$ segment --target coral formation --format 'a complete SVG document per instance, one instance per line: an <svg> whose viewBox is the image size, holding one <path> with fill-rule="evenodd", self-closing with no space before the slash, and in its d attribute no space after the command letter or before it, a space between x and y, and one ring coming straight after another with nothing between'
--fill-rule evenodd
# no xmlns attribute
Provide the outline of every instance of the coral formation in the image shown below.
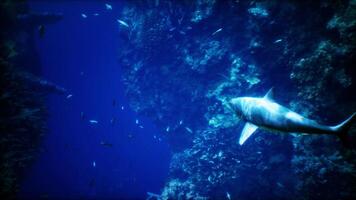
<svg viewBox="0 0 356 200"><path fill-rule="evenodd" d="M353 188L355 184L355 151L342 149L336 137L328 136L305 136L264 134L261 130L253 140L242 147L236 144L239 130L238 119L224 106L228 98L246 95L262 95L272 86L276 86L277 98L297 112L322 121L327 118L336 121L348 115L356 109L353 81L356 72L352 69L355 58L355 1L310 1L306 2L286 1L208 1L204 0L171 2L159 0L159 4L143 0L138 2L127 4L123 9L120 17L133 24L132 28L120 30L123 46L119 56L123 71L123 79L132 108L141 114L152 118L171 145L174 152L170 167L170 177L162 193L162 199L220 199L229 197L239 199L277 199L281 198L310 199L347 199L356 198Z"/></svg>

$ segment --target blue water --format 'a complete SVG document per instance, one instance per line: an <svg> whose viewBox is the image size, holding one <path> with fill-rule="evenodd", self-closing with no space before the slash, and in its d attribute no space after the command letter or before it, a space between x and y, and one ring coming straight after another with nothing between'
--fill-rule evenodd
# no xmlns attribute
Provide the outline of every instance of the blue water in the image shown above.
<svg viewBox="0 0 356 200"><path fill-rule="evenodd" d="M167 176L170 157L170 150L165 140L160 138L158 129L147 119L137 115L130 108L124 94L120 66L116 60L120 50L119 35L119 26L116 20L120 9L120 3L111 2L113 11L106 10L103 2L81 3L52 3L35 1L30 4L32 11L62 13L64 17L57 23L46 26L45 37L36 37L36 43L40 56L43 73L43 77L67 89L69 94L74 95L68 99L62 95L50 95L47 101L48 109L48 132L42 144L42 151L31 168L27 172L19 196L23 197L92 198L145 198L147 192L159 193ZM91 124L88 120L97 120L98 124ZM87 18L82 18L80 13L86 13ZM114 125L109 122L115 117ZM99 16L92 16L97 12ZM101 142L108 144L103 146ZM83 112L84 118L80 117Z"/></svg>
<svg viewBox="0 0 356 200"><path fill-rule="evenodd" d="M2 115L0 129L6 133L0 142L6 151L1 155L5 161L0 169L5 190L1 187L0 197L14 193L20 199L146 199L149 193L159 194L156 199L317 199L354 199L356 180L354 140L355 127L342 126L351 134L333 135L297 134L300 129L292 130L294 134L271 134L275 131L258 128L242 146L237 142L246 126L246 115L254 116L249 122L258 124L262 111L239 116L238 106L227 106L226 102L236 97L263 97L271 87L275 92L274 101L322 124L335 125L355 113L354 80L355 74L351 64L355 59L355 21L351 18L356 15L355 0L334 2L258 1L177 1L93 1L59 2L31 0L28 14L21 3L15 11L11 4L2 4L9 31L0 31L3 43L0 49L7 51L0 59L0 65L7 67L1 77L11 82L0 81L9 91L0 95ZM62 13L63 18L52 24L47 24L51 17L47 13ZM268 122L274 115L263 113ZM66 88L65 94L60 94L60 88ZM42 139L36 137L45 129ZM289 117L295 120L296 116L287 113ZM45 125L41 126L42 120L47 120ZM265 127L277 127L266 123ZM111 4L112 10L104 4ZM31 12L42 13L34 16ZM43 113L47 108L48 116ZM20 190L16 191L19 182Z"/></svg>

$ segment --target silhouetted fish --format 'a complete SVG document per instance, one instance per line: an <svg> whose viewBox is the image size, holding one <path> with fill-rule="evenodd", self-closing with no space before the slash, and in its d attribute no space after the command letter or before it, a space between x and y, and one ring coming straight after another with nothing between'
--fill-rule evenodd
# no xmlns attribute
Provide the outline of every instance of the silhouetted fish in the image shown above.
<svg viewBox="0 0 356 200"><path fill-rule="evenodd" d="M113 144L102 141L99 143L103 146L108 147L113 147Z"/></svg>
<svg viewBox="0 0 356 200"><path fill-rule="evenodd" d="M39 25L38 30L40 38L43 38L45 34L45 26L43 25Z"/></svg>

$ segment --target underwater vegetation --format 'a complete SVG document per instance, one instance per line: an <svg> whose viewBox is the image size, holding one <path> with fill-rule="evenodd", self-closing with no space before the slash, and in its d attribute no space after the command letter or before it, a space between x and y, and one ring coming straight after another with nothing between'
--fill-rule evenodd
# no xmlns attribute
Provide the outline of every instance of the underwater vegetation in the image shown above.
<svg viewBox="0 0 356 200"><path fill-rule="evenodd" d="M45 101L47 94L52 92L63 94L66 90L50 82L40 78L41 72L41 68L34 44L34 34L37 34L38 26L44 26L50 23L53 23L61 19L60 15L44 13L31 13L28 8L26 1L2 1L0 4L0 16L1 20L0 29L0 90L0 193L0 199L14 199L19 188L19 182L23 175L24 171L36 157L40 150L39 145L46 131L46 125L47 109L45 105Z"/></svg>
<svg viewBox="0 0 356 200"><path fill-rule="evenodd" d="M344 148L338 138L330 135L317 136L292 134L278 135L259 131L241 147L237 142L241 128L235 115L228 110L225 101L238 96L263 96L271 86L275 88L275 96L282 104L303 115L327 123L337 123L356 111L355 79L356 15L356 0L342 1L220 1L208 0L186 1L127 1L121 12L121 23L120 35L122 42L119 59L123 72L123 81L126 87L126 93L134 110L142 115L150 117L162 131L165 138L169 141L174 152L170 166L170 175L160 195L161 199L355 199L356 172L355 163L356 150ZM355 125L349 132L351 142L355 140Z"/></svg>

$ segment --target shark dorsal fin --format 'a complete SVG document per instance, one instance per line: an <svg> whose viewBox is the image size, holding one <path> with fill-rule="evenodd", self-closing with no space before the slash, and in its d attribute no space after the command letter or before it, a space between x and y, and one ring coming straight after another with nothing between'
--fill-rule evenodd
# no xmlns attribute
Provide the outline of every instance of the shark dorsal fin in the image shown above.
<svg viewBox="0 0 356 200"><path fill-rule="evenodd" d="M274 101L273 86L272 89L271 87L269 91L268 91L264 97L266 99L271 100L269 101Z"/></svg>
<svg viewBox="0 0 356 200"><path fill-rule="evenodd" d="M247 122L244 127L239 139L239 144L241 145L255 132L258 128L259 127L251 123Z"/></svg>

